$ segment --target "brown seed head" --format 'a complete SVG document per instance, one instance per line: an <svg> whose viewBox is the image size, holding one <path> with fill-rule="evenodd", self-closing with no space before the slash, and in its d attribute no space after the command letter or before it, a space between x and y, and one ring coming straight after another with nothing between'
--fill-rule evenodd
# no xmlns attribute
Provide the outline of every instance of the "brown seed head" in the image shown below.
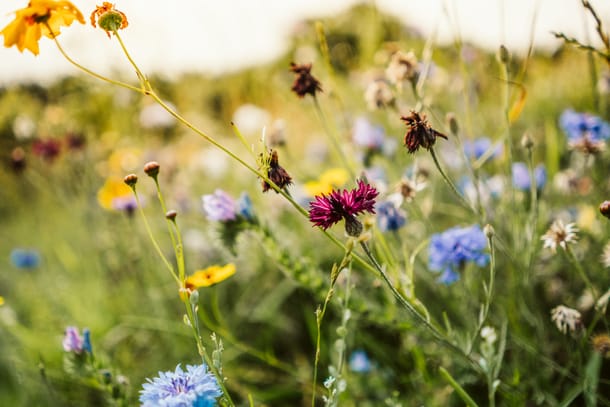
<svg viewBox="0 0 610 407"><path fill-rule="evenodd" d="M275 184L281 189L282 189L288 186L292 183L292 179L285 169L279 165L278 152L272 149L268 164L267 177ZM271 187L267 182L263 180L262 183L262 188L263 192L267 192Z"/></svg>
<svg viewBox="0 0 610 407"><path fill-rule="evenodd" d="M159 172L160 167L159 163L155 161L152 161L145 164L144 168L144 172L149 176L153 178L156 178Z"/></svg>
<svg viewBox="0 0 610 407"><path fill-rule="evenodd" d="M600 213L607 218L609 218L610 220L610 201L606 200L607 201L602 202L599 207Z"/></svg>
<svg viewBox="0 0 610 407"><path fill-rule="evenodd" d="M315 98L317 91L322 91L321 84L310 72L313 64L308 64L298 65L292 62L290 70L297 75L291 89L301 98L308 94Z"/></svg>
<svg viewBox="0 0 610 407"><path fill-rule="evenodd" d="M166 219L171 220L173 221L176 217L177 215L177 211L175 210L168 210L165 215Z"/></svg>
<svg viewBox="0 0 610 407"><path fill-rule="evenodd" d="M96 22L107 34L110 39L110 33L127 27L128 23L126 15L122 12L115 9L113 4L109 2L103 2L102 6L96 6L96 9L90 14L90 21L93 27L97 27Z"/></svg>
<svg viewBox="0 0 610 407"><path fill-rule="evenodd" d="M431 128L424 115L412 110L408 116L402 116L401 119L407 125L408 129L405 135L404 144L406 146L409 153L414 153L421 147L429 150L436 143L436 138L440 137L446 139L448 138L441 133Z"/></svg>
<svg viewBox="0 0 610 407"><path fill-rule="evenodd" d="M130 174L124 177L124 183L133 188L136 184L138 180L138 179L137 175L133 174Z"/></svg>

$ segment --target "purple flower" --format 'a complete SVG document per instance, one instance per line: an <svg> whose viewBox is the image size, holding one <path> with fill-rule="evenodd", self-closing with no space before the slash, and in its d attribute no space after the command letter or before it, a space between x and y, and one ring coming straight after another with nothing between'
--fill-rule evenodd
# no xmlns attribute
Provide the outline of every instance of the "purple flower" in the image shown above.
<svg viewBox="0 0 610 407"><path fill-rule="evenodd" d="M159 372L159 376L153 379L147 379L147 383L143 383L143 388L140 392L140 396L139 401L143 407L154 407L158 406L173 407L212 407L217 405L216 399L222 395L222 393L214 376L207 369L206 364L196 366L188 365L185 372L181 368L179 364L174 371Z"/></svg>
<svg viewBox="0 0 610 407"><path fill-rule="evenodd" d="M80 333L78 328L73 326L68 326L65 331L63 342L63 349L67 352L72 352L77 354L81 354L84 350L85 351L92 354L92 347L90 339L90 331L86 327L83 331L83 336L81 337Z"/></svg>
<svg viewBox="0 0 610 407"><path fill-rule="evenodd" d="M399 208L395 206L391 201L385 201L380 203L377 207L377 222L380 230L384 232L391 231L395 231L405 225L406 221L406 214Z"/></svg>
<svg viewBox="0 0 610 407"><path fill-rule="evenodd" d="M604 121L600 118L586 113L579 113L567 108L561 115L559 120L560 126L568 137L568 141L569 147L586 153L596 153L602 151L605 147L605 142L610 136L610 124Z"/></svg>
<svg viewBox="0 0 610 407"><path fill-rule="evenodd" d="M353 140L355 144L361 147L372 150L381 150L384 144L385 134L383 128L379 126L375 126L364 117L360 117L356 119L353 129Z"/></svg>
<svg viewBox="0 0 610 407"><path fill-rule="evenodd" d="M489 138L485 137L481 137L472 141L466 140L464 143L464 151L467 157L471 159L477 160L481 157L488 151L492 148L492 142ZM496 157L501 154L503 149L501 144L496 144L490 157Z"/></svg>
<svg viewBox="0 0 610 407"><path fill-rule="evenodd" d="M521 162L517 162L512 164L512 175L513 185L519 189L526 191L530 190L531 184L530 176L528 168L526 164ZM544 165L540 164L534 168L534 177L536 184L538 190L542 189L546 182L547 175Z"/></svg>
<svg viewBox="0 0 610 407"><path fill-rule="evenodd" d="M221 221L221 222L233 220L236 218L236 204L234 199L228 194L222 190L218 189L212 194L202 196L203 208L208 219L214 221Z"/></svg>
<svg viewBox="0 0 610 407"><path fill-rule="evenodd" d="M489 260L489 255L483 251L487 248L487 239L480 227L477 224L469 227L455 227L432 236L429 247L429 268L434 271L438 272L442 272L439 281L445 284L451 284L459 279L459 275L458 271L463 267L466 262L473 262L478 266L484 266L488 264Z"/></svg>
<svg viewBox="0 0 610 407"><path fill-rule="evenodd" d="M339 191L334 189L328 196L324 194L315 197L314 201L310 202L309 219L315 225L326 229L344 219L346 220L346 231L352 236L358 236L362 229L362 225L356 220L355 215L365 212L374 213L375 199L379 192L371 185L359 180L357 189Z"/></svg>
<svg viewBox="0 0 610 407"><path fill-rule="evenodd" d="M348 365L349 363L349 369L354 372L359 373L368 373L372 368L372 364L366 352L362 350L356 350L350 354Z"/></svg>

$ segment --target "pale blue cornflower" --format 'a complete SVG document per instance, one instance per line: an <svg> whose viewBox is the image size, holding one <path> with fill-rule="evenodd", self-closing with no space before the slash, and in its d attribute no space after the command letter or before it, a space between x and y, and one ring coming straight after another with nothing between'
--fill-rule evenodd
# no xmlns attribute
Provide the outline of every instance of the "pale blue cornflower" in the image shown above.
<svg viewBox="0 0 610 407"><path fill-rule="evenodd" d="M376 209L377 213L377 223L380 230L384 232L391 231L396 231L406 224L406 216L405 212L390 201L379 202Z"/></svg>
<svg viewBox="0 0 610 407"><path fill-rule="evenodd" d="M489 261L489 254L485 253L487 243L487 239L484 233L478 225L474 225L469 227L455 227L447 230L441 233L434 234L431 238L429 249L429 268L433 271L442 272L439 281L445 284L451 284L459 279L459 270L462 269L466 262L472 262L481 267L487 265Z"/></svg>
<svg viewBox="0 0 610 407"><path fill-rule="evenodd" d="M531 186L531 182L530 177L529 170L526 164L522 162L516 162L512 164L512 175L513 185L520 190L529 191ZM543 164L540 164L534 168L534 177L537 189L540 190L543 188L546 183L547 177L546 169Z"/></svg>
<svg viewBox="0 0 610 407"><path fill-rule="evenodd" d="M496 143L498 144L492 145L492 140L486 137L481 137L472 141L468 140L464 141L463 146L465 155L470 159L477 160L483 156L486 152L493 149L490 157L493 158L497 157L502 154L503 150L502 144Z"/></svg>
<svg viewBox="0 0 610 407"><path fill-rule="evenodd" d="M350 354L348 364L350 370L357 373L368 373L373 367L371 362L367 354L364 350L356 350Z"/></svg>
<svg viewBox="0 0 610 407"><path fill-rule="evenodd" d="M68 326L65 331L64 339L63 339L62 343L64 351L73 353L80 354L85 351L92 354L92 347L90 337L90 332L88 328L83 329L83 335L81 336L77 327L72 326Z"/></svg>
<svg viewBox="0 0 610 407"><path fill-rule="evenodd" d="M203 207L206 217L210 220L215 221L226 222L236 220L239 216L249 221L254 220L255 216L252 205L252 201L247 193L243 192L237 200L223 190L217 189L214 194L202 195Z"/></svg>
<svg viewBox="0 0 610 407"><path fill-rule="evenodd" d="M217 399L222 393L214 375L209 372L206 365L202 364L197 366L191 365L187 365L184 372L179 364L174 371L160 372L157 378L152 379L147 379L147 383L143 383L143 388L140 392L140 396L139 401L143 407L212 407L217 405Z"/></svg>
<svg viewBox="0 0 610 407"><path fill-rule="evenodd" d="M570 148L589 153L596 153L605 149L605 141L610 138L610 125L599 117L586 113L578 113L571 109L567 109L560 115L559 124L568 137L568 143Z"/></svg>

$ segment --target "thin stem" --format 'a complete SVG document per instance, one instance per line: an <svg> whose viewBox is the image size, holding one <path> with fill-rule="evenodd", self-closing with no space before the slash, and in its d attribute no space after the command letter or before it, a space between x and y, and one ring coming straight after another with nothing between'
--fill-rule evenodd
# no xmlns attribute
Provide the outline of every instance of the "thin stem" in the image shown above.
<svg viewBox="0 0 610 407"><path fill-rule="evenodd" d="M595 288L585 271L581 264L575 256L572 251L569 245L565 245L565 251L570 261L575 267L578 273L593 296L596 302L598 297L597 292Z"/></svg>
<svg viewBox="0 0 610 407"><path fill-rule="evenodd" d="M109 83L122 87L126 88L139 93L144 93L144 90L142 88L138 88L123 82L114 80L106 77L95 72L83 66L72 59L64 50L58 41L56 36L52 36L53 39L57 47L66 60L78 69L96 78ZM45 24L51 33L53 32L47 22Z"/></svg>
<svg viewBox="0 0 610 407"><path fill-rule="evenodd" d="M178 275L181 282L185 280L185 263L182 243L180 233L174 218L172 221L165 216L168 229L168 233L169 233L176 258L176 262L178 267ZM163 211L164 215L167 215L167 207L164 200L157 177L155 175L154 180L157 192L157 196Z"/></svg>
<svg viewBox="0 0 610 407"><path fill-rule="evenodd" d="M135 70L138 77L141 82L144 89L147 90L152 90L151 86L146 77L141 71L131 56L124 44L117 30L112 31L119 42L119 43L124 53L128 60Z"/></svg>
<svg viewBox="0 0 610 407"><path fill-rule="evenodd" d="M431 155L435 165L446 183L458 198L463 205L470 209L473 213L478 214L477 210L464 198L455 185L451 180L446 174L442 168L439 161L433 148L431 148L427 151L429 151Z"/></svg>

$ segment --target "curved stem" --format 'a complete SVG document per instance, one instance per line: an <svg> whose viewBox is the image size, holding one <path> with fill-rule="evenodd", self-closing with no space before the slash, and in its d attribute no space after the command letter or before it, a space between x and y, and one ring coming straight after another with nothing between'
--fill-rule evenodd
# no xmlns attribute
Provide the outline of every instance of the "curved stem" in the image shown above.
<svg viewBox="0 0 610 407"><path fill-rule="evenodd" d="M456 186L446 174L442 168L439 161L433 148L431 148L427 151L429 151L431 155L435 165L446 183L455 194L460 200L463 205L470 209L473 213L478 214L477 210L466 200L458 190Z"/></svg>

